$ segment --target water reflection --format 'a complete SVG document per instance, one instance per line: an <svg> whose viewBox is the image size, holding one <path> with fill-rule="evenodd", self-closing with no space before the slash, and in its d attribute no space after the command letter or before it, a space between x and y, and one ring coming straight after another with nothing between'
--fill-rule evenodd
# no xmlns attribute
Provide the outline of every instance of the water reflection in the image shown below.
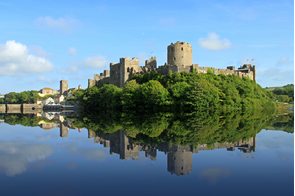
<svg viewBox="0 0 295 196"><path fill-rule="evenodd" d="M148 138L152 145L149 142L145 143L146 135L143 134L131 135L125 132L121 127L118 131L107 133L100 131L93 131L88 128L88 138L93 138L94 142L102 144L106 148L110 148L110 155L119 154L120 160L137 160L139 157L139 152L144 151L146 157L153 161L157 161L157 151L164 152L167 157L167 171L178 176L186 175L192 172L193 166L193 153L197 153L200 151L223 149L230 151L238 150L244 153L256 152L256 134L247 138L243 138L233 142L218 142L218 138L212 144L197 143L185 145L175 144L168 142L164 142L154 143L155 137ZM26 171L27 164L39 160L43 160L53 152L54 148L48 145L42 144L36 144L9 142L0 142L0 148L1 160L8 160L6 161L1 161L0 167L9 177ZM75 117L80 116L76 113L37 113L32 115L14 114L6 114L1 121L12 125L19 124L26 126L38 126L44 130L48 130L59 127L60 131L60 137L65 138L69 137L69 129L81 131L81 127L76 126L82 122ZM93 149L83 153L87 159L97 159L92 157L96 155L98 160L106 158L105 152L101 154L100 150ZM293 117L279 117L280 122L271 120L273 125L281 125L286 126ZM211 168L209 173L204 171L200 175L204 177L208 174L209 176L213 173L218 173L228 175L228 172L221 172ZM258 122L266 122L266 119L259 119ZM267 127L270 129L272 125L266 123ZM260 131L262 127L258 127L259 130L256 133ZM237 134L240 128L236 128Z"/></svg>
<svg viewBox="0 0 295 196"><path fill-rule="evenodd" d="M0 172L4 172L8 176L12 176L26 172L29 163L33 163L38 161L42 161L52 154L55 150L52 146L46 144L42 144L25 142L0 142Z"/></svg>

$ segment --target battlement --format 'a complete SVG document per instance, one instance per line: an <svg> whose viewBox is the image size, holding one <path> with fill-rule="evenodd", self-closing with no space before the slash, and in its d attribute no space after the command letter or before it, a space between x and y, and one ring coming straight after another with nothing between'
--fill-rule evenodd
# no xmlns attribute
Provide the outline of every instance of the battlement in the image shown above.
<svg viewBox="0 0 295 196"><path fill-rule="evenodd" d="M88 83L88 87L95 85L99 85L107 83L115 85L121 88L125 85L128 80L135 74L143 74L152 71L156 71L166 76L170 72L192 72L196 70L199 73L207 73L208 70L217 75L220 74L228 75L232 74L236 75L240 77L249 77L251 80L256 81L256 66L249 64L245 64L241 66L236 70L234 66L229 66L225 69L221 69L212 67L201 67L197 64L192 64L192 47L189 43L185 42L178 41L175 43L171 43L167 48L167 63L157 68L157 61L156 57L152 57L145 61L145 66L143 67L139 66L139 59L134 57L131 60L130 57L120 58L119 63L110 63L110 70L104 70L103 73L94 75L94 80L89 79Z"/></svg>
<svg viewBox="0 0 295 196"><path fill-rule="evenodd" d="M130 57L126 57L124 58L120 58L120 63L138 63L139 61L139 59L134 57L130 60Z"/></svg>

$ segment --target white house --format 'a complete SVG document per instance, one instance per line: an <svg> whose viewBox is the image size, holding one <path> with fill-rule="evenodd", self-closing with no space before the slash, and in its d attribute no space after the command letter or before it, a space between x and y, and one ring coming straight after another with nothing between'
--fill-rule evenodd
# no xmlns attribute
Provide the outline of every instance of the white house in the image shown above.
<svg viewBox="0 0 295 196"><path fill-rule="evenodd" d="M43 105L54 104L55 102L53 98L49 97L47 98L43 101Z"/></svg>

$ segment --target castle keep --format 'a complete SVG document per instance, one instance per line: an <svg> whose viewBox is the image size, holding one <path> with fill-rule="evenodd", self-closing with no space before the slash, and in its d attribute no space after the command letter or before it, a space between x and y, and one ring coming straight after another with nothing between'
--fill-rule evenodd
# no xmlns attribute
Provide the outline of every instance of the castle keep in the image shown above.
<svg viewBox="0 0 295 196"><path fill-rule="evenodd" d="M236 75L240 77L249 77L251 80L256 81L256 66L249 64L245 64L236 70L234 66L230 66L225 69L218 69L211 67L201 67L197 64L192 64L192 47L189 43L177 41L179 42L173 43L167 47L167 63L161 66L157 67L156 57L152 57L148 60L145 61L145 66L143 67L139 66L139 62L138 58L134 58L130 59L130 57L120 58L120 63L110 63L110 70L104 70L104 73L98 74L94 74L94 79L88 79L88 88L95 85L110 84L116 85L121 88L126 84L127 80L131 78L135 74L143 74L152 71L156 71L164 75L168 74L169 71L176 72L191 72L195 70L199 73L205 73L209 70L217 75L222 74L227 75L232 74Z"/></svg>

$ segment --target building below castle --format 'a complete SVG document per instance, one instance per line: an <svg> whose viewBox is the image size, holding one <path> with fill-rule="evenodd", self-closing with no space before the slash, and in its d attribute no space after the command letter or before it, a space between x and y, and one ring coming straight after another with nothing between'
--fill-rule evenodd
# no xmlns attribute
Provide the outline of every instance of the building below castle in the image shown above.
<svg viewBox="0 0 295 196"><path fill-rule="evenodd" d="M73 90L77 89L75 88L69 88L68 85L68 80L61 80L60 83L60 88L59 90L55 90L47 87L40 90L38 94L40 97L44 97L47 95L55 95L51 102L49 103L59 103L59 104L65 101L65 97L70 97ZM37 104L47 105L48 104L47 101L51 98L47 98L45 99L37 99Z"/></svg>
<svg viewBox="0 0 295 196"><path fill-rule="evenodd" d="M209 70L217 75L221 74L228 75L232 74L236 75L240 77L249 77L251 80L256 81L256 66L249 64L245 64L236 70L234 66L230 66L225 69L219 69L211 67L201 67L197 64L192 64L192 47L189 43L177 41L179 42L173 43L167 47L167 64L157 67L157 62L156 57L152 57L148 60L145 61L145 66L143 67L139 66L139 62L138 58L134 58L130 59L130 57L120 58L120 63L110 63L110 70L104 70L104 73L98 74L94 74L94 79L88 79L88 88L95 85L112 84L118 87L122 88L131 77L135 74L142 74L153 71L156 71L166 76L170 72L191 72L196 71L199 73L205 73Z"/></svg>

